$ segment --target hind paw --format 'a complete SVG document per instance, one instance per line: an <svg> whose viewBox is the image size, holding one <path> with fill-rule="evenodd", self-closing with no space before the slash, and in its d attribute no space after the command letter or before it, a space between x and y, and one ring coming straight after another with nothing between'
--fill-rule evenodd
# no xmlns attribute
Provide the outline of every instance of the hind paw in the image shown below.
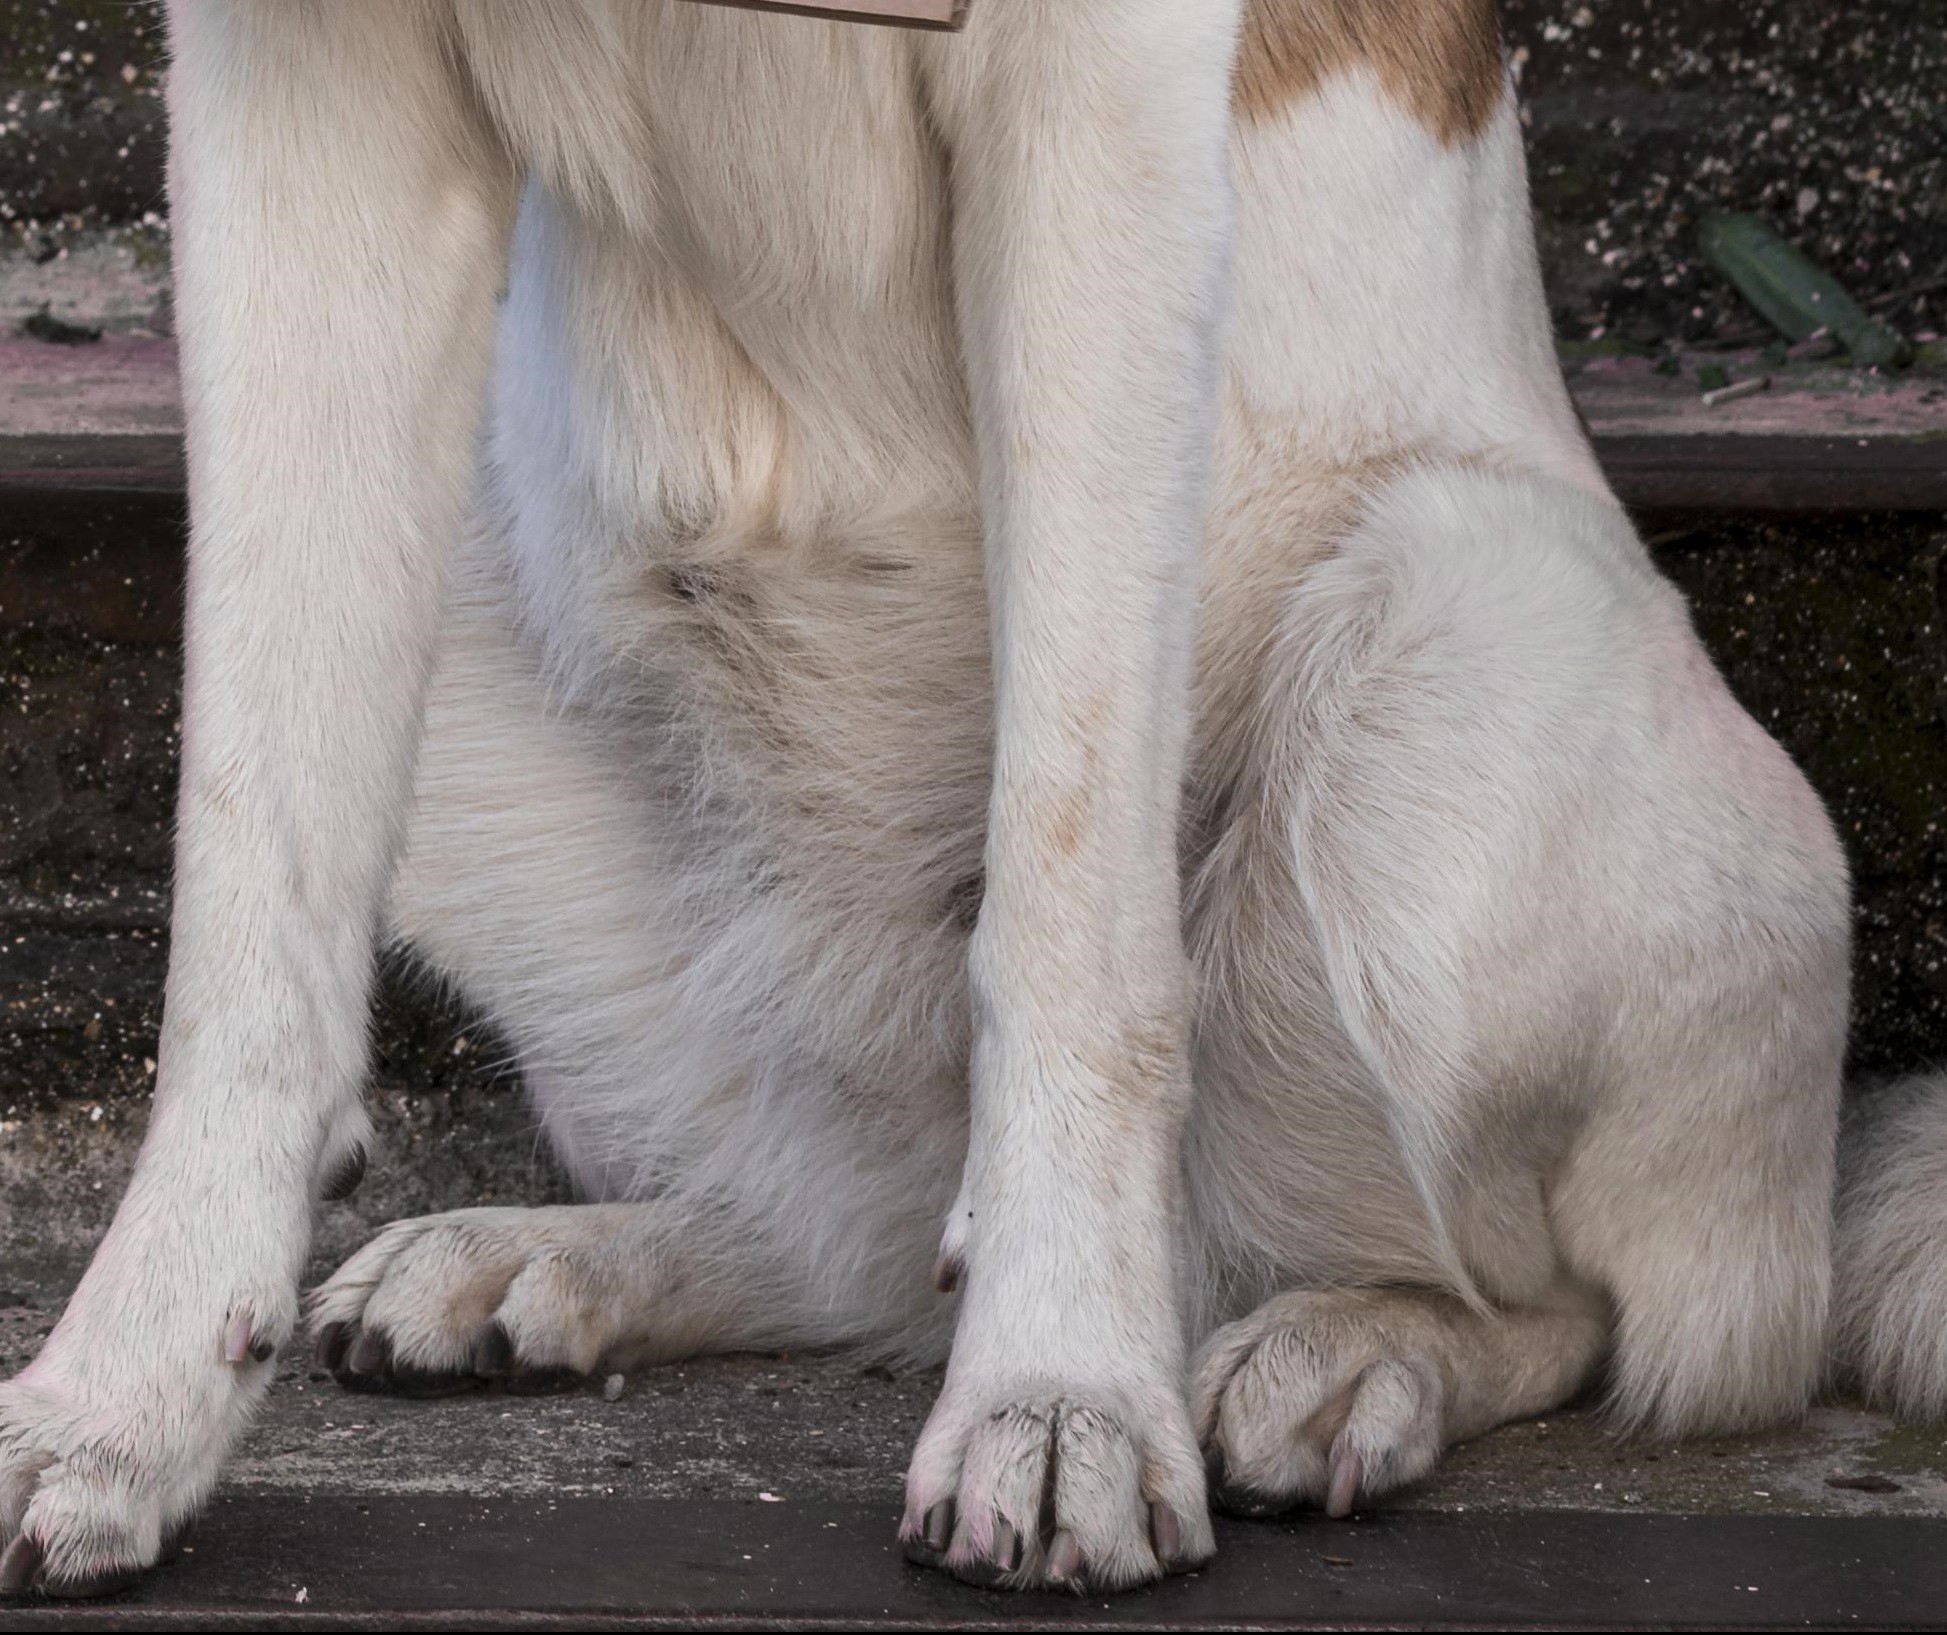
<svg viewBox="0 0 1947 1635"><path fill-rule="evenodd" d="M1197 1359L1193 1396L1199 1435L1211 1476L1214 1502L1232 1513L1262 1516L1309 1504L1341 1517L1429 1474L1445 1446L1449 1387L1441 1354L1440 1317L1419 1300L1363 1292L1284 1295L1210 1336Z"/></svg>

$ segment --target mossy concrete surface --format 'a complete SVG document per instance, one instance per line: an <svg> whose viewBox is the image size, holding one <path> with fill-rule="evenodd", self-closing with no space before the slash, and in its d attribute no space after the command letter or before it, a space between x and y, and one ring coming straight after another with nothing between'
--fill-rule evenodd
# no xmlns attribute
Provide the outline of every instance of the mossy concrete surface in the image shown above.
<svg viewBox="0 0 1947 1635"><path fill-rule="evenodd" d="M0 230L11 228L28 246L58 251L60 235L80 226L154 227L166 210L163 170L165 146L162 94L164 43L162 6L142 0L0 0Z"/></svg>
<svg viewBox="0 0 1947 1635"><path fill-rule="evenodd" d="M1853 515L1778 519L1674 517L1648 519L1661 564L1690 597L1700 632L1745 706L1793 755L1828 804L1850 858L1856 898L1853 1073L1873 1077L1947 1061L1947 702L1947 519L1925 516Z"/></svg>

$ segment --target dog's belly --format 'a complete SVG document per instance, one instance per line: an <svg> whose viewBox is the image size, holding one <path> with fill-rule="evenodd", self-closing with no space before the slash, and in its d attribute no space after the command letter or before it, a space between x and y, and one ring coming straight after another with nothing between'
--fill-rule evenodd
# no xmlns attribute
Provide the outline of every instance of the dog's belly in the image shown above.
<svg viewBox="0 0 1947 1635"><path fill-rule="evenodd" d="M976 461L951 281L946 159L928 116L928 79L956 44L897 30L806 23L680 0L526 0L530 7L460 8L468 57L489 110L533 180L517 232L492 414L494 492L531 624L557 676L580 686L644 653L643 596L698 569L821 582L977 548ZM1290 576L1327 538L1376 471L1430 455L1523 466L1599 486L1546 345L1507 344L1535 327L1518 130L1509 100L1474 134L1442 134L1354 58L1274 111L1239 119L1234 149L1238 223L1233 303L1206 575L1208 651L1250 650L1267 579Z"/></svg>

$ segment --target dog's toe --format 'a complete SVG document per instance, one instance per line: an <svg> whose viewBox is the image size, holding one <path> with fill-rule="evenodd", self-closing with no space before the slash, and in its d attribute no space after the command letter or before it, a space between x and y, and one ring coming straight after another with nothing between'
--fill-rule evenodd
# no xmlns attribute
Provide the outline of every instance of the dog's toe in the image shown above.
<svg viewBox="0 0 1947 1635"><path fill-rule="evenodd" d="M909 1510L900 1535L907 1558L978 1585L1099 1591L1124 1588L1197 1565L1214 1549L1198 1473L1187 1442L1179 1449L1167 1434L1146 1435L1142 1418L1128 1404L1085 1403L1063 1395L1039 1400L940 1404L909 1475ZM1160 1486L1173 1495L1169 1500L1147 1496ZM939 1494L950 1478L955 1491Z"/></svg>
<svg viewBox="0 0 1947 1635"><path fill-rule="evenodd" d="M24 1594L39 1586L44 1554L39 1543L32 1535L22 1534L15 1537L0 1556L0 1595L15 1596Z"/></svg>

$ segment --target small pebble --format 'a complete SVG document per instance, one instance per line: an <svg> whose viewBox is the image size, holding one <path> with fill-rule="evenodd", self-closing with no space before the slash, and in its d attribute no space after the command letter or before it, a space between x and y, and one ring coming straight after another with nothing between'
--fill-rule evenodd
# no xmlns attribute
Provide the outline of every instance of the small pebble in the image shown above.
<svg viewBox="0 0 1947 1635"><path fill-rule="evenodd" d="M1769 376L1759 376L1702 392L1702 402L1705 407L1715 407L1767 391L1771 383Z"/></svg>
<svg viewBox="0 0 1947 1635"><path fill-rule="evenodd" d="M613 1373L605 1379L602 1390L604 1400L610 1402L617 1401L623 1393L625 1385L625 1376L619 1373Z"/></svg>

